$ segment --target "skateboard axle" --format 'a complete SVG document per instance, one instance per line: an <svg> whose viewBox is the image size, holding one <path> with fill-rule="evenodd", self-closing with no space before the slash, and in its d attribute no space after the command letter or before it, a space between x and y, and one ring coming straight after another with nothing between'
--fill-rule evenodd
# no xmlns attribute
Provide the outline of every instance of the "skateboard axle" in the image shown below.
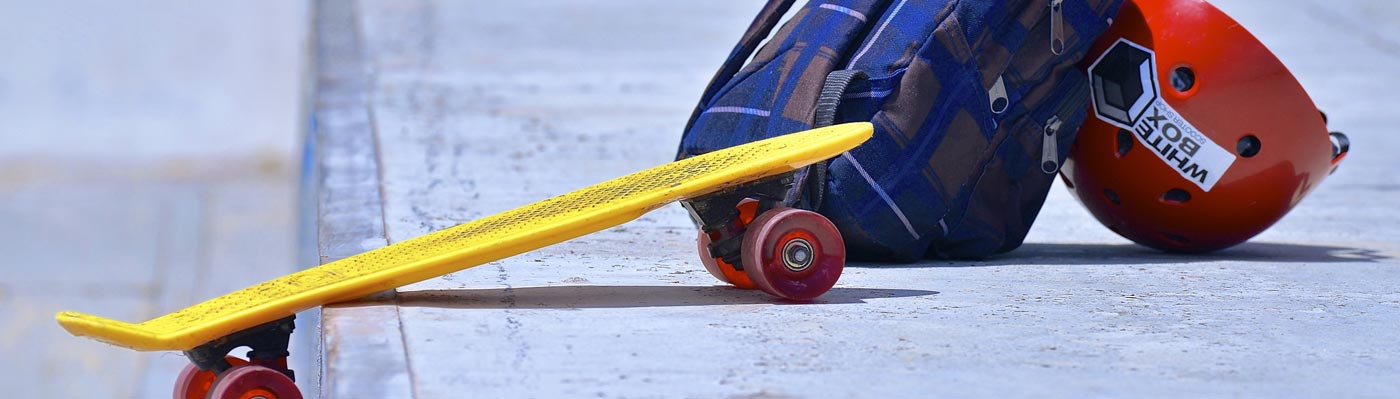
<svg viewBox="0 0 1400 399"><path fill-rule="evenodd" d="M232 366L224 357L239 347L247 347L251 349L247 355L251 363L274 369L295 380L294 372L287 367L286 359L290 354L288 349L291 334L295 327L295 315L244 330L204 344L183 353L198 369L220 373L227 371Z"/></svg>

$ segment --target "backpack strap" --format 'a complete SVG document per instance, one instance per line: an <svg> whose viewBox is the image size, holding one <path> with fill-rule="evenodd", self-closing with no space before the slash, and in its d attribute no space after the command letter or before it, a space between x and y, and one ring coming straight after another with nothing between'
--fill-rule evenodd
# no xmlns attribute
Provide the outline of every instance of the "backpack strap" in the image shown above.
<svg viewBox="0 0 1400 399"><path fill-rule="evenodd" d="M812 128L820 128L835 124L840 104L852 84L869 80L868 75L861 70L834 70L827 75L815 107ZM810 210L816 210L821 206L826 186L827 174L827 162L818 162L807 167L799 173L799 178L803 179L802 194L797 205L802 208Z"/></svg>
<svg viewBox="0 0 1400 399"><path fill-rule="evenodd" d="M795 0L769 0L757 15L708 85L694 111L688 121L684 131L688 132L716 94L743 66L764 39L768 36L795 2Z"/></svg>
<svg viewBox="0 0 1400 399"><path fill-rule="evenodd" d="M855 83L868 80L868 75L861 70L837 70L828 74L815 108L813 124L813 128L825 127L835 124L837 112L840 104L851 85Z"/></svg>

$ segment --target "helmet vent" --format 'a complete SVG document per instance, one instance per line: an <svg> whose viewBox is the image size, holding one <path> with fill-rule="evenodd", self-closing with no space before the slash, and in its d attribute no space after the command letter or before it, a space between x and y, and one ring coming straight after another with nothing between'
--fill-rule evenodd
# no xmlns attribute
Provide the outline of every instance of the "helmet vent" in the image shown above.
<svg viewBox="0 0 1400 399"><path fill-rule="evenodd" d="M1165 192L1160 199L1169 204L1183 204L1191 200L1191 194L1183 189L1175 188Z"/></svg>
<svg viewBox="0 0 1400 399"><path fill-rule="evenodd" d="M1174 89L1180 93L1186 93L1196 86L1196 76L1194 72L1190 67L1183 66L1175 68L1172 72L1170 81Z"/></svg>
<svg viewBox="0 0 1400 399"><path fill-rule="evenodd" d="M1246 158L1249 158L1257 155L1261 147L1261 142L1255 135L1246 135L1238 141L1236 150L1239 155Z"/></svg>
<svg viewBox="0 0 1400 399"><path fill-rule="evenodd" d="M1111 189L1104 189L1103 193L1104 193L1105 198L1116 205L1122 205L1119 197L1115 191Z"/></svg>
<svg viewBox="0 0 1400 399"><path fill-rule="evenodd" d="M1131 132L1126 129L1119 128L1116 141L1117 147L1116 155L1121 158L1127 154L1133 147L1134 140Z"/></svg>

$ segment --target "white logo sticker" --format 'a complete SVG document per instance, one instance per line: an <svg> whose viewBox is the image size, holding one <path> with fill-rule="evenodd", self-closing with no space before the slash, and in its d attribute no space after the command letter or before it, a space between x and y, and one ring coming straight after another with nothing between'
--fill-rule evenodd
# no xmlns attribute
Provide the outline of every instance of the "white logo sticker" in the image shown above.
<svg viewBox="0 0 1400 399"><path fill-rule="evenodd" d="M1175 170L1184 178L1208 192L1237 158L1235 154L1225 149L1203 134L1159 96L1156 74L1155 52L1122 38L1088 68L1095 114L1100 119L1113 125L1130 131L1137 141L1151 151L1169 167Z"/></svg>

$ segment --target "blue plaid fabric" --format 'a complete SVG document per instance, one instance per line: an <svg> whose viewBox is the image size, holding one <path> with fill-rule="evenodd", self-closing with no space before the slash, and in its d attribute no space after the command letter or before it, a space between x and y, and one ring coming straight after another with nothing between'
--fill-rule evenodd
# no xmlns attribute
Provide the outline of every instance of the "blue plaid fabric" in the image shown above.
<svg viewBox="0 0 1400 399"><path fill-rule="evenodd" d="M1087 111L1087 80L1077 65L1116 13L1122 0L813 0L806 4L744 64L792 0L769 2L706 90L682 138L678 159L813 127L814 111L828 72L858 69L870 77L849 86L838 110L838 122L872 121L876 135L863 145L830 161L825 199L818 209L841 229L851 257L881 260L909 260L926 257L978 258L1019 247L1042 205L1055 173L1044 161L1062 162ZM1045 143L1047 129L1056 131L1051 143ZM1058 38L1064 46L1051 45Z"/></svg>

